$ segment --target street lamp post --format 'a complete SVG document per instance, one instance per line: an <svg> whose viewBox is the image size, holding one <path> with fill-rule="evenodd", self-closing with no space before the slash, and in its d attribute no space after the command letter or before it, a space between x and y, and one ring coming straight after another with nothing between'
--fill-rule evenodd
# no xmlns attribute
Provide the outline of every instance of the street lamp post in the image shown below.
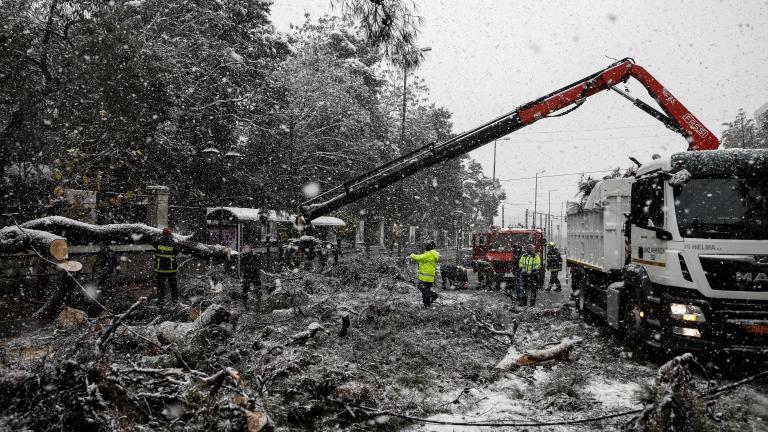
<svg viewBox="0 0 768 432"><path fill-rule="evenodd" d="M551 239L551 189L548 193L548 204L547 223L546 227L547 237L549 239Z"/></svg>
<svg viewBox="0 0 768 432"><path fill-rule="evenodd" d="M497 144L497 140L494 140L493 160L492 177L492 183L495 184L496 176L496 164Z"/></svg>
<svg viewBox="0 0 768 432"><path fill-rule="evenodd" d="M463 227L463 210L455 210L453 214L458 216L458 220L456 220L456 235L455 233L456 241L456 264L459 265L461 264L461 248L460 250L461 241L463 238L463 234L464 233L460 234Z"/></svg>
<svg viewBox="0 0 768 432"><path fill-rule="evenodd" d="M538 179L538 175L547 171L543 170L538 172L535 175L535 189L534 206L533 219L533 223L532 228L534 229L536 228L536 224L537 202L537 197Z"/></svg>
<svg viewBox="0 0 768 432"><path fill-rule="evenodd" d="M227 168L235 168L237 164L243 155L236 151L232 150L228 151L222 156L220 151L215 147L214 147L212 142L209 142L206 148L201 151L205 156L207 162L210 166L224 158L223 159ZM225 174L223 171L221 174L221 180L219 184L218 205L220 213L218 221L219 235L219 241L222 241L223 234L222 217L223 201L224 185L226 181Z"/></svg>
<svg viewBox="0 0 768 432"><path fill-rule="evenodd" d="M407 96L407 73L408 69L407 62L403 54L403 98L402 103L401 126L401 144L404 148L405 140L405 126L406 118ZM416 51L417 54L426 52L431 51L432 47L424 47Z"/></svg>

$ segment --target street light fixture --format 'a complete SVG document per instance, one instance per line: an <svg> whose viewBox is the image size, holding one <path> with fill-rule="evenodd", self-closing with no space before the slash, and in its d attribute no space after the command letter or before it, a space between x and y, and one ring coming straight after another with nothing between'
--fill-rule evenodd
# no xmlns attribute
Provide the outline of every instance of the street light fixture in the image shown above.
<svg viewBox="0 0 768 432"><path fill-rule="evenodd" d="M535 229L536 227L536 223L537 203L537 197L538 179L538 175L543 173L547 171L541 170L535 174L535 191L534 204L533 223L532 228Z"/></svg>

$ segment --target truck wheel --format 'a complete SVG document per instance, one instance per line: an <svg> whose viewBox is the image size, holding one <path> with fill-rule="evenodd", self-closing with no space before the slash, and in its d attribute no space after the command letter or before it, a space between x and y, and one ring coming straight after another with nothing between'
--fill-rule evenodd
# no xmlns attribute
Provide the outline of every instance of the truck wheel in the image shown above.
<svg viewBox="0 0 768 432"><path fill-rule="evenodd" d="M577 308L581 316L583 321L587 323L594 323L597 321L594 313L589 310L586 306L586 291L583 285L579 287L579 293L577 301Z"/></svg>

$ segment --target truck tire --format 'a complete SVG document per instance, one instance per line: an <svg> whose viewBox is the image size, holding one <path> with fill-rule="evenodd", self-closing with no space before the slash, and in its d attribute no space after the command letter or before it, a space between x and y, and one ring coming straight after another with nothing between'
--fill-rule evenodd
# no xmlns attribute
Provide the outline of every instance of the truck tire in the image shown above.
<svg viewBox="0 0 768 432"><path fill-rule="evenodd" d="M583 279L583 274L579 273L574 273L572 280L572 290L577 291L578 295L576 302L577 309L584 322L589 323L594 323L596 320L595 314L586 307L586 293L587 285Z"/></svg>

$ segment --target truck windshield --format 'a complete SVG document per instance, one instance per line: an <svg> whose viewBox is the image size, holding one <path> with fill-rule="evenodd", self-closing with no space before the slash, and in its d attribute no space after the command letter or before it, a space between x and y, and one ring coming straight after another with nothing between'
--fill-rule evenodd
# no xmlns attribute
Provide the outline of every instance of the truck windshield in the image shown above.
<svg viewBox="0 0 768 432"><path fill-rule="evenodd" d="M526 244L533 243L532 237L527 234L519 233L517 234L497 234L491 236L490 247L491 250L504 251L512 251L515 244L518 243L520 247L525 247Z"/></svg>
<svg viewBox="0 0 768 432"><path fill-rule="evenodd" d="M679 229L682 236L692 238L727 238L768 240L768 181L753 177L749 179L729 178L693 178L684 185L674 188L676 213Z"/></svg>

